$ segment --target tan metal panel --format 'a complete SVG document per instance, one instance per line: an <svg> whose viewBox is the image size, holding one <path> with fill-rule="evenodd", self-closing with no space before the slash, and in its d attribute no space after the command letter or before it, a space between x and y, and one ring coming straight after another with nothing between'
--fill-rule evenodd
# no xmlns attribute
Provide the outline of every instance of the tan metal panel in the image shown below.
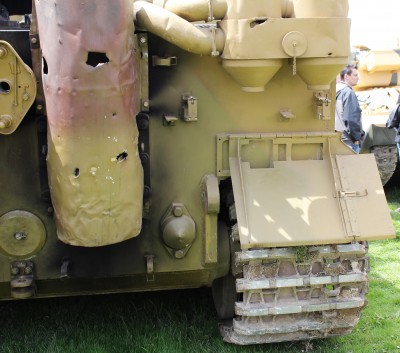
<svg viewBox="0 0 400 353"><path fill-rule="evenodd" d="M244 249L256 246L277 246L339 243L343 243L353 239L366 240L394 237L394 231L373 155L355 155L337 156L334 164L335 174L328 157L323 160L296 160L274 161L272 168L251 168L250 163L241 161L239 151L238 156L229 158L241 244Z"/></svg>
<svg viewBox="0 0 400 353"><path fill-rule="evenodd" d="M336 162L341 176L342 188L345 193L343 199L350 204L352 216L352 221L355 225L357 234L362 240L376 239L393 238L395 232L384 192L379 175L377 171L375 158L373 154L364 154L360 155L340 155L336 156ZM363 196L364 192L367 195Z"/></svg>
<svg viewBox="0 0 400 353"><path fill-rule="evenodd" d="M348 241L345 231L333 184L333 180L328 161L291 161L275 162L273 168L267 168L251 169L248 162L241 163L243 181L238 184L236 181L239 177L238 168L238 160L230 159L241 245L246 248L252 247L256 244L263 246L277 246L307 244L335 243ZM243 207L238 207L237 194L241 194L241 184L246 186L243 192Z"/></svg>
<svg viewBox="0 0 400 353"><path fill-rule="evenodd" d="M292 18L288 19L270 18L263 22L254 26L254 19L232 20L225 20L221 21L220 26L226 37L225 46L223 50L222 58L227 59L255 59L278 58L291 57L284 50L282 43L284 36L288 33L294 31L301 32L304 36L307 42L307 49L301 58L317 58L348 57L348 51L349 45L348 32L350 29L350 20L345 18L316 18L306 19ZM269 38L266 42L264 38Z"/></svg>

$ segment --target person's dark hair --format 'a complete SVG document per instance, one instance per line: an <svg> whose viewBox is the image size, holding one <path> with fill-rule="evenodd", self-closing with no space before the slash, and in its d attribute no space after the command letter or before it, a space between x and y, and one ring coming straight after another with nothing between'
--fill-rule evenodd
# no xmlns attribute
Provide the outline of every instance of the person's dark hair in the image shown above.
<svg viewBox="0 0 400 353"><path fill-rule="evenodd" d="M344 80L344 77L347 73L347 75L351 75L351 74L354 69L357 70L357 65L351 64L347 65L346 65L344 69L341 70L340 75L341 80Z"/></svg>

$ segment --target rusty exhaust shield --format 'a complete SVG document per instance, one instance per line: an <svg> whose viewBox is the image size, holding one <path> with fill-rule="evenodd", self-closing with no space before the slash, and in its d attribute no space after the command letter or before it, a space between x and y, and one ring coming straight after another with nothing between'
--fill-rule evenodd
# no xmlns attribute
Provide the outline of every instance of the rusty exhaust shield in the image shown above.
<svg viewBox="0 0 400 353"><path fill-rule="evenodd" d="M99 246L120 242L138 235L141 229L143 184L143 173L137 149L138 133L134 118L139 110L139 87L138 60L135 51L133 20L133 0L117 0L101 1L91 0L79 1L35 0L40 40L43 56L43 80L48 120L48 154L47 158L50 187L59 239L68 244L88 247Z"/></svg>

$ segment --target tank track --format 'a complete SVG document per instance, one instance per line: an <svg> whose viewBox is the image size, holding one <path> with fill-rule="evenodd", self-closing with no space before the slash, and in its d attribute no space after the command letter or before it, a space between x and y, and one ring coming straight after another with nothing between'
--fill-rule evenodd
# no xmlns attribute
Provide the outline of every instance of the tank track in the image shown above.
<svg viewBox="0 0 400 353"><path fill-rule="evenodd" d="M235 304L236 317L230 322L220 323L220 332L226 342L243 345L314 339L350 333L359 320L363 308L367 302L365 298L368 288L369 259L366 255L367 251L367 243L352 243L343 245L309 246L246 250L235 252L235 263L232 270L236 273L236 290L240 298Z"/></svg>
<svg viewBox="0 0 400 353"><path fill-rule="evenodd" d="M390 180L395 171L398 160L398 150L396 145L390 145L386 146L375 146L370 149L370 152L374 154L383 186Z"/></svg>

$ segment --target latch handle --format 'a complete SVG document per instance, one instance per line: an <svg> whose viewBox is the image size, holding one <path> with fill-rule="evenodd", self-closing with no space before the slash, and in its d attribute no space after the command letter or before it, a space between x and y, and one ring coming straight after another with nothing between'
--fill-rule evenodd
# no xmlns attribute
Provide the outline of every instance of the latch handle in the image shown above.
<svg viewBox="0 0 400 353"><path fill-rule="evenodd" d="M340 190L338 191L338 195L339 199L341 197L364 197L368 195L368 192L366 188L365 190L361 191L346 191Z"/></svg>
<svg viewBox="0 0 400 353"><path fill-rule="evenodd" d="M189 122L197 121L197 98L192 95L192 94L189 93L187 94L182 95L182 103L183 117L184 121Z"/></svg>

